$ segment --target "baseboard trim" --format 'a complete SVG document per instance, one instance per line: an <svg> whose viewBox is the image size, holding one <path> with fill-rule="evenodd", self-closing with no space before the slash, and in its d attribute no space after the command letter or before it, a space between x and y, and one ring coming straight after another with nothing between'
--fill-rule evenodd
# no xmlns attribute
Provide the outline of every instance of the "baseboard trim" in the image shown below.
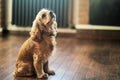
<svg viewBox="0 0 120 80"><path fill-rule="evenodd" d="M10 34L19 35L29 35L29 33L31 29L31 27L30 26L26 27L22 27L16 26L13 25L13 26L8 27L8 29L10 32ZM75 29L63 28L58 28L58 36L63 37L69 37L77 35L76 34L76 30Z"/></svg>
<svg viewBox="0 0 120 80"><path fill-rule="evenodd" d="M120 30L120 26L110 26L98 25L75 25L75 28L78 30Z"/></svg>

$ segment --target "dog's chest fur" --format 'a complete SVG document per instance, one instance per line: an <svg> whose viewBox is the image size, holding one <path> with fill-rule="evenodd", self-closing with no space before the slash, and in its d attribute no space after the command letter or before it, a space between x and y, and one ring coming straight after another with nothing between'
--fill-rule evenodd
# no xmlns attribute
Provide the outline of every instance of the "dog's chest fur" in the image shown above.
<svg viewBox="0 0 120 80"><path fill-rule="evenodd" d="M36 44L35 49L36 53L40 56L39 57L45 58L43 59L48 59L49 57L50 56L51 56L53 51L56 44L55 37L49 37L51 38L46 38L41 42L37 45Z"/></svg>

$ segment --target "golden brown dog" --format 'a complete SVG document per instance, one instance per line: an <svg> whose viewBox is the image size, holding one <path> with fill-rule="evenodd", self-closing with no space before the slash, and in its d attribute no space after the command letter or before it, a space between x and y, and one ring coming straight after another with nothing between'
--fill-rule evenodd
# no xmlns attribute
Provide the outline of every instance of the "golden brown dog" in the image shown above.
<svg viewBox="0 0 120 80"><path fill-rule="evenodd" d="M57 33L57 27L56 18L55 14L51 11L46 9L42 9L37 15L33 23L32 28L30 33L30 37L25 41L19 51L18 57L16 63L16 69L14 73L14 76L31 76L35 74L36 74L38 78L48 78L48 75L54 75L55 73L55 72L49 69L48 64L48 60L53 51L56 44L55 37Z"/></svg>

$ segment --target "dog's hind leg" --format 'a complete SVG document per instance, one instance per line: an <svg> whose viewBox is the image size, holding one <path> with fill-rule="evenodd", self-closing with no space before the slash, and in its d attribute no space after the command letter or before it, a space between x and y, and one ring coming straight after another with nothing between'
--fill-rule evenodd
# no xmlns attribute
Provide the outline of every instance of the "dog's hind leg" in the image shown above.
<svg viewBox="0 0 120 80"><path fill-rule="evenodd" d="M12 74L16 77L26 76L30 76L34 75L34 71L32 66L28 63L23 63L19 65L18 63L18 66L14 73Z"/></svg>

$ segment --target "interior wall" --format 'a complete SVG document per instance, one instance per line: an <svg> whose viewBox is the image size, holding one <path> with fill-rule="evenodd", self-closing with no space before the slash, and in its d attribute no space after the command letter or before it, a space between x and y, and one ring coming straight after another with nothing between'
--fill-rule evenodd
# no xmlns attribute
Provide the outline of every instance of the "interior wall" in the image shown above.
<svg viewBox="0 0 120 80"><path fill-rule="evenodd" d="M6 28L6 0L0 0L1 7L0 5L1 9L0 7L0 17L1 21L0 19L1 27Z"/></svg>
<svg viewBox="0 0 120 80"><path fill-rule="evenodd" d="M1 26L1 9L2 5L1 7L2 3L1 5L1 0L0 1L0 28Z"/></svg>
<svg viewBox="0 0 120 80"><path fill-rule="evenodd" d="M75 20L73 21L75 25L82 24L89 24L89 0L74 0L74 15L73 13L74 17L73 19Z"/></svg>
<svg viewBox="0 0 120 80"><path fill-rule="evenodd" d="M80 0L79 3L79 24L89 24L89 1L91 0Z"/></svg>

